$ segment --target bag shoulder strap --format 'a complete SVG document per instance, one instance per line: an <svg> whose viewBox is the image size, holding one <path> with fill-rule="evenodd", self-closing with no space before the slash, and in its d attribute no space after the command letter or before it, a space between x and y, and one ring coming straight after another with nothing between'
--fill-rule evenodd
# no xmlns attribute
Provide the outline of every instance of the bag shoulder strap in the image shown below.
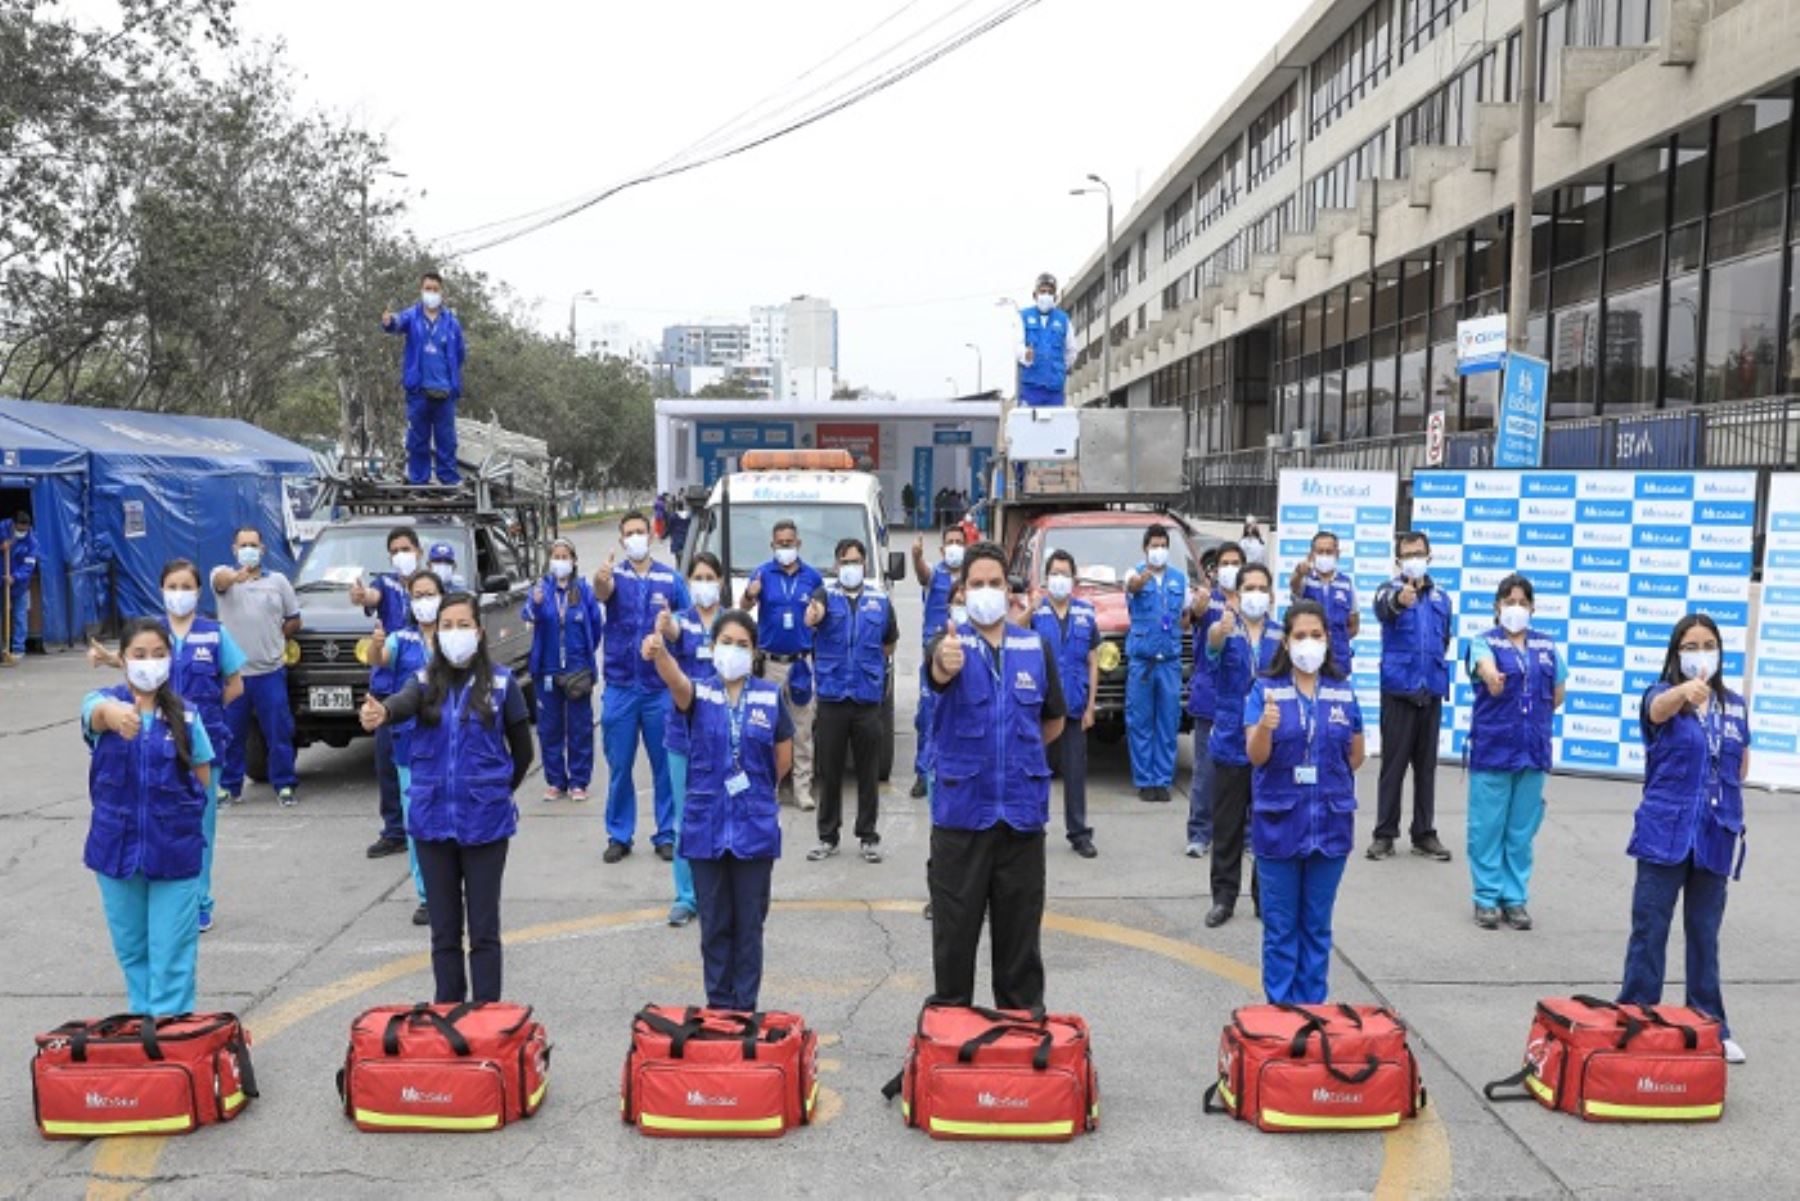
<svg viewBox="0 0 1800 1201"><path fill-rule="evenodd" d="M1534 1099L1529 1091L1524 1090L1522 1086L1533 1070L1528 1065L1511 1075L1488 1083L1483 1086L1483 1095L1491 1102L1508 1102ZM1520 1089L1515 1095L1500 1095L1503 1089Z"/></svg>
<svg viewBox="0 0 1800 1201"><path fill-rule="evenodd" d="M1038 1044L1033 1056L1032 1066L1035 1071L1043 1071L1047 1069L1054 1040L1052 1033L1046 1029L1017 1022L1007 1022L993 1025L979 1034L963 1043L958 1052L958 1062L965 1065L973 1062L980 1048L995 1043L1009 1033L1022 1033L1037 1036Z"/></svg>

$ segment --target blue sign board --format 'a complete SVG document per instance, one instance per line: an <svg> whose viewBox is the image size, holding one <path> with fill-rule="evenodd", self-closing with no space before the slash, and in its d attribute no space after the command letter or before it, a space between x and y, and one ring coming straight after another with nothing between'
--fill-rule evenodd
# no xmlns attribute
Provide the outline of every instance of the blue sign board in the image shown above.
<svg viewBox="0 0 1800 1201"><path fill-rule="evenodd" d="M965 429L949 429L939 428L934 430L933 442L937 445L968 445L972 443L972 431Z"/></svg>
<svg viewBox="0 0 1800 1201"><path fill-rule="evenodd" d="M741 456L746 451L754 449L791 449L795 447L794 426L788 422L724 420L696 422L696 453L701 463L705 483L709 486L722 474L725 460Z"/></svg>
<svg viewBox="0 0 1800 1201"><path fill-rule="evenodd" d="M1542 465L1545 430L1546 400L1549 365L1545 360L1512 352L1508 357L1500 404L1493 465L1497 468L1535 468Z"/></svg>
<svg viewBox="0 0 1800 1201"><path fill-rule="evenodd" d="M933 492L934 449L930 446L915 446L913 452L912 486L915 500L913 512L908 515L909 522L920 528L929 526Z"/></svg>

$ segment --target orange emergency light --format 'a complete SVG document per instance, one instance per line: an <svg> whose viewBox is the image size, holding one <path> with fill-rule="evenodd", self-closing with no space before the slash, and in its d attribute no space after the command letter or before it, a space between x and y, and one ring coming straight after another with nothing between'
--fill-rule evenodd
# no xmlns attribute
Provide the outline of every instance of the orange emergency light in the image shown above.
<svg viewBox="0 0 1800 1201"><path fill-rule="evenodd" d="M752 450L745 452L740 461L740 469L745 471L766 470L853 470L855 465L854 459L848 450L840 448L805 450Z"/></svg>

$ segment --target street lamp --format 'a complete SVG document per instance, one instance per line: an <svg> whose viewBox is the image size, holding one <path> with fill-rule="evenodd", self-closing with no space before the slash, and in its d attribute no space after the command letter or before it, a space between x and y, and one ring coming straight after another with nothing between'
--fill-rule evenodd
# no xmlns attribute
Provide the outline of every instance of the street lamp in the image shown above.
<svg viewBox="0 0 1800 1201"><path fill-rule="evenodd" d="M583 300L596 301L597 297L592 290L583 290L571 296L569 308L569 335L572 347L578 354L576 313L578 303Z"/></svg>
<svg viewBox="0 0 1800 1201"><path fill-rule="evenodd" d="M1114 239L1113 201L1110 186L1096 174L1090 173L1087 177L1089 182L1098 186L1071 189L1070 194L1076 196L1104 193L1106 203L1106 234L1104 258L1102 265L1102 280L1105 301L1104 320L1102 379L1106 405L1111 404L1112 306L1114 289L1111 277Z"/></svg>
<svg viewBox="0 0 1800 1201"><path fill-rule="evenodd" d="M983 382L983 365L982 352L979 346L971 341L964 346L973 351L977 360L977 385L976 391L979 395L984 391Z"/></svg>

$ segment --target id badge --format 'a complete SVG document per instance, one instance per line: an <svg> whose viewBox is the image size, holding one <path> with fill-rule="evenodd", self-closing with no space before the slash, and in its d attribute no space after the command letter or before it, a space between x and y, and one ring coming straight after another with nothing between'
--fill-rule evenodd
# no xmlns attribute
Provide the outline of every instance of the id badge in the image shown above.
<svg viewBox="0 0 1800 1201"><path fill-rule="evenodd" d="M696 658L700 660L710 661L713 657L713 651L711 645L703 645L696 651Z"/></svg>
<svg viewBox="0 0 1800 1201"><path fill-rule="evenodd" d="M1312 786L1317 784L1317 769L1315 765L1297 765L1294 769L1294 780L1297 785Z"/></svg>
<svg viewBox="0 0 1800 1201"><path fill-rule="evenodd" d="M746 773L739 770L724 782L729 796L736 797L750 788L750 782Z"/></svg>
<svg viewBox="0 0 1800 1201"><path fill-rule="evenodd" d="M794 615L792 610L788 609L783 611L782 617L783 621L783 628L787 630L794 630Z"/></svg>

